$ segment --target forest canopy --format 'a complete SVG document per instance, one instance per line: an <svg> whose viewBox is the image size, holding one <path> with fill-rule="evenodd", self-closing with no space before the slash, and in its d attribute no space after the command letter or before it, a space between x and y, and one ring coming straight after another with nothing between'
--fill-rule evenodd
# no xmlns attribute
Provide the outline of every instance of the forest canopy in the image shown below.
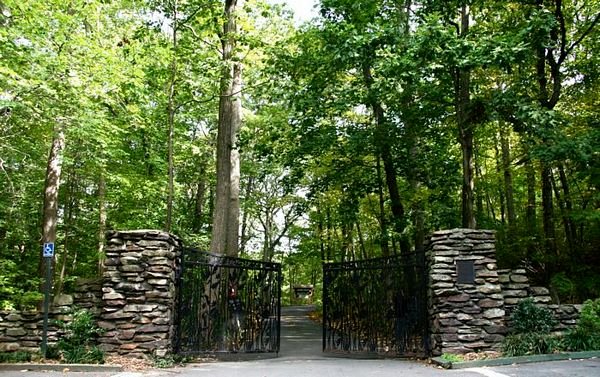
<svg viewBox="0 0 600 377"><path fill-rule="evenodd" d="M319 279L320 262L362 259L421 250L431 231L458 227L495 229L501 267L525 266L536 283L549 285L556 299L573 302L600 295L600 58L600 0L493 1L489 0L320 0L316 17L299 25L286 6L262 0L0 0L0 309L34 307L40 298L41 243L55 242L54 293L69 290L74 279L97 276L101 272L106 230L161 229L180 235L189 246L259 259L287 262L288 282L313 283Z"/></svg>

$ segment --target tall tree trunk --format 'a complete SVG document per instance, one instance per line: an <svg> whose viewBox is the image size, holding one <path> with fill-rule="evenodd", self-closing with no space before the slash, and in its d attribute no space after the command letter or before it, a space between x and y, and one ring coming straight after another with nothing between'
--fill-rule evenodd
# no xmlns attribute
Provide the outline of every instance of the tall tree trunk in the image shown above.
<svg viewBox="0 0 600 377"><path fill-rule="evenodd" d="M503 166L500 148L499 145L501 143L499 137L495 137L494 144L495 159L496 173L500 176L503 172ZM504 185L498 189L498 193L500 204L500 216L501 222L503 226L507 224L506 213L505 194Z"/></svg>
<svg viewBox="0 0 600 377"><path fill-rule="evenodd" d="M565 213L564 222L565 230L571 251L571 255L575 254L576 245L577 241L577 230L575 225L571 217L573 208L569 184L563 164L559 162L558 167L559 177L563 194L563 198L565 209Z"/></svg>
<svg viewBox="0 0 600 377"><path fill-rule="evenodd" d="M106 182L104 172L101 171L99 176L98 189L98 205L99 217L98 240L98 275L101 276L103 272L105 256L105 251L106 241L105 241L107 226L107 215L106 192Z"/></svg>
<svg viewBox="0 0 600 377"><path fill-rule="evenodd" d="M239 122L232 132L232 138L231 163L230 190L228 214L227 235L226 249L229 256L237 256L239 253L239 227L240 205L240 200L239 196L240 192L240 154L237 145L237 134L239 130ZM237 101L240 102L239 98Z"/></svg>
<svg viewBox="0 0 600 377"><path fill-rule="evenodd" d="M411 145L409 150L410 160L413 162L410 167L408 181L409 179L410 186L414 196L413 206L412 207L414 215L413 220L413 224L415 228L415 251L422 251L425 243L425 212L423 209L423 201L419 192L421 188L421 183L417 174L417 165L414 161L418 161L419 153L419 138L413 125L410 129L410 138L409 145Z"/></svg>
<svg viewBox="0 0 600 377"><path fill-rule="evenodd" d="M331 217L330 210L327 206L326 215L326 233L327 235L326 240L327 240L326 244L327 246L326 251L327 257L327 261L332 261L332 253L331 236L333 229L331 221Z"/></svg>
<svg viewBox="0 0 600 377"><path fill-rule="evenodd" d="M542 161L541 172L542 196L543 226L546 250L550 255L556 256L558 252L556 243L556 239L554 223L554 208L552 190L552 170L548 163Z"/></svg>
<svg viewBox="0 0 600 377"><path fill-rule="evenodd" d="M323 236L323 219L320 210L319 205L317 205L317 218L318 216L317 231L318 235L320 252L321 256L321 261L325 261L326 260L325 249L325 244Z"/></svg>
<svg viewBox="0 0 600 377"><path fill-rule="evenodd" d="M58 218L58 196L60 184L61 172L62 154L65 144L65 137L63 125L59 123L55 126L53 138L48 158L47 165L44 192L43 217L42 222L42 243L56 243L56 233ZM39 263L40 276L45 277L45 262L40 252L40 265ZM52 258L52 265L54 268L56 258Z"/></svg>
<svg viewBox="0 0 600 377"><path fill-rule="evenodd" d="M272 243L272 215L270 207L264 207L264 220L261 221L263 228L264 237L263 248L263 255L262 260L266 262L272 260L271 250L273 246Z"/></svg>
<svg viewBox="0 0 600 377"><path fill-rule="evenodd" d="M175 114L176 109L175 104L175 90L177 74L177 32L178 24L177 20L178 14L178 8L177 0L173 0L173 28L172 41L173 55L171 65L171 76L169 84L168 93L167 115L168 119L168 136L167 140L168 146L168 184L167 207L165 225L165 231L170 232L172 225L172 219L174 195L174 173L173 146Z"/></svg>
<svg viewBox="0 0 600 377"><path fill-rule="evenodd" d="M204 209L204 205L206 192L206 183L204 178L200 178L200 181L197 183L196 192L194 203L194 216L192 224L193 224L192 228L194 232L199 233L202 227L202 217Z"/></svg>
<svg viewBox="0 0 600 377"><path fill-rule="evenodd" d="M381 159L379 155L376 158L377 181L378 183L379 211L380 223L380 244L383 256L390 256L389 244L389 240L387 224L387 218L385 212L385 200L383 190L383 184L381 172Z"/></svg>
<svg viewBox="0 0 600 377"><path fill-rule="evenodd" d="M247 210L245 210L242 215L241 229L240 240L240 253L243 253L245 251L247 243L249 240L248 234L247 236L248 230L249 214ZM251 195L253 190L254 180L253 176L249 176L246 183L245 188L245 197L247 202Z"/></svg>
<svg viewBox="0 0 600 377"><path fill-rule="evenodd" d="M462 166L463 174L462 193L461 197L462 203L462 226L465 228L476 228L474 209L474 161L473 126L469 112L471 102L470 95L470 70L467 68L457 68L455 80L455 104L457 121L459 133L459 138L462 154ZM460 14L460 37L465 39L469 31L469 8L466 4L461 7Z"/></svg>
<svg viewBox="0 0 600 377"><path fill-rule="evenodd" d="M397 175L391 150L390 140L391 136L388 128L389 124L386 120L384 111L380 102L370 92L368 101L373 111L376 123L376 127L375 136L379 155L383 163L386 184L390 198L394 229L400 238L400 249L402 253L406 253L410 252L410 245L407 238L403 234L405 226L405 214L404 207L399 192L397 180ZM373 79L369 62L363 62L363 75L367 89L370 91L374 80Z"/></svg>
<svg viewBox="0 0 600 377"><path fill-rule="evenodd" d="M501 126L500 135L502 162L502 167L504 182L504 195L506 203L506 210L509 229L516 227L516 216L514 204L514 193L512 179L511 161L510 152L510 146L506 128Z"/></svg>
<svg viewBox="0 0 600 377"><path fill-rule="evenodd" d="M67 260L69 255L69 251L71 247L71 231L73 227L73 217L78 217L73 215L73 213L78 206L75 198L76 184L77 177L76 176L75 167L71 165L66 181L65 205L62 207L65 215L63 228L64 238L62 252L60 255L60 264L57 257L57 271L60 267L60 271L56 280L54 291L55 296L62 293L65 280L67 273Z"/></svg>
<svg viewBox="0 0 600 377"><path fill-rule="evenodd" d="M74 196L75 188L75 170L72 165L67 175L66 184L67 191L65 200L66 204L63 208L65 214L63 230L64 228L64 237L62 253L56 255L60 255L60 263L57 261L58 266L56 270L61 269L56 280L54 290L54 294L57 295L63 291L64 281L66 276L68 253L69 255L71 236L71 231L73 223L73 217L74 208L76 205Z"/></svg>
<svg viewBox="0 0 600 377"><path fill-rule="evenodd" d="M557 205L560 211L564 229L565 229L565 237L567 241L568 250L570 255L574 255L574 237L569 216L570 211L568 209L567 199L563 197L555 179L553 174L551 177L551 181L553 189L556 199Z"/></svg>
<svg viewBox="0 0 600 377"><path fill-rule="evenodd" d="M536 210L537 206L536 199L536 173L533 165L533 161L530 159L526 161L527 194L526 224L527 230L527 253L528 259L532 259L536 249L538 234L537 233L537 217Z"/></svg>
<svg viewBox="0 0 600 377"><path fill-rule="evenodd" d="M210 250L214 253L225 253L231 256L238 256L239 208L239 153L237 143L237 134L241 124L241 110L242 68L240 63L235 61L234 54L237 34L236 17L235 13L238 0L226 0L224 12L225 18L221 37L223 69L221 80L221 91L219 105L219 114L217 144L217 175L216 194L212 228L212 236Z"/></svg>
<svg viewBox="0 0 600 377"><path fill-rule="evenodd" d="M474 191L475 199L475 206L476 220L482 221L484 218L484 190L479 186L475 194ZM481 168L479 165L479 157L474 158L474 168L475 178L479 181L477 182L482 182L483 176L482 178L482 173ZM489 206L488 208L488 216L489 214Z"/></svg>
<svg viewBox="0 0 600 377"><path fill-rule="evenodd" d="M361 254L361 258L365 260L369 258L367 253L365 244L364 239L360 225L360 221L357 220L356 223L357 234L359 239Z"/></svg>

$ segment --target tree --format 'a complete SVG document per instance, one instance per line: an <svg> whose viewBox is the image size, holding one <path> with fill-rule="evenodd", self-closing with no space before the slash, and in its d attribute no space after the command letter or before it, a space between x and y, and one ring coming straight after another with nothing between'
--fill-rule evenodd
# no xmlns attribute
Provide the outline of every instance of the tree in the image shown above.
<svg viewBox="0 0 600 377"><path fill-rule="evenodd" d="M220 36L222 49L222 60L223 66L221 74L217 144L217 176L215 206L210 250L215 253L222 253L227 255L236 256L238 252L240 172L240 159L237 139L241 123L242 64L235 58L236 50L237 27L236 20L237 0L225 0L223 31Z"/></svg>

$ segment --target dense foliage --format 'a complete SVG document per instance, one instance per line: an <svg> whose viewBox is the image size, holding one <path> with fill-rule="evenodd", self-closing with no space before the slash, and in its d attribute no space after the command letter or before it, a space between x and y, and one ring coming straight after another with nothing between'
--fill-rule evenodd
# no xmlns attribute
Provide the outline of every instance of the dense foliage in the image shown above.
<svg viewBox="0 0 600 377"><path fill-rule="evenodd" d="M556 325L557 322L550 310L535 305L532 299L526 299L519 302L517 306L511 315L511 326L515 334L525 334L530 333L549 334Z"/></svg>
<svg viewBox="0 0 600 377"><path fill-rule="evenodd" d="M518 356L542 354L548 354L563 351L591 351L600 349L600 333L598 329L600 322L600 299L586 301L582 308L581 316L575 327L563 333L550 334L557 322L548 309L536 306L531 300L522 300L511 316L511 322L513 333L506 337L502 345L502 351L505 356Z"/></svg>
<svg viewBox="0 0 600 377"><path fill-rule="evenodd" d="M62 322L61 327L65 334L59 340L57 344L57 349L65 363L74 364L88 363L95 364L100 364L104 363L104 352L96 346L97 337L101 334L103 330L97 326L93 314L86 310L79 309L73 312L72 321L65 324Z"/></svg>
<svg viewBox="0 0 600 377"><path fill-rule="evenodd" d="M466 0L456 1L320 0L318 17L297 27L284 7L259 0L247 0L236 10L237 26L234 60L243 66L242 124L237 145L241 154L239 252L250 257L290 261L285 270L289 284L317 284L321 260L361 259L421 248L427 232L466 225L497 230L498 250L502 266L526 265L536 283L552 285L554 295L565 302L600 296L600 170L599 83L599 1L557 0L516 1ZM0 0L0 307L27 307L39 300L40 252L47 197L49 164L53 159L63 166L57 185L57 255L53 260L56 292L67 290L76 277L97 275L102 263L106 229L158 228L171 230L195 246L208 249L215 203L217 122L222 84L223 2L215 0L111 0Z"/></svg>

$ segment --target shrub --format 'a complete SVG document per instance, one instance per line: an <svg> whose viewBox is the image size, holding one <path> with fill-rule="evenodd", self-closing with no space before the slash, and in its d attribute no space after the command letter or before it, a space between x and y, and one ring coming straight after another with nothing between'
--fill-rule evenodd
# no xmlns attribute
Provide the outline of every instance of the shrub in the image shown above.
<svg viewBox="0 0 600 377"><path fill-rule="evenodd" d="M572 351L572 352L596 350L600 349L600 334L596 333L591 333L586 330L579 327L577 327L568 331L562 336L561 343L561 349L565 351Z"/></svg>
<svg viewBox="0 0 600 377"><path fill-rule="evenodd" d="M18 351L16 352L0 352L0 363L17 363L30 362L32 359L32 354L28 352Z"/></svg>
<svg viewBox="0 0 600 377"><path fill-rule="evenodd" d="M37 308L43 300L44 298L43 294L39 292L25 292L20 296L19 303L19 307L23 310L31 310Z"/></svg>
<svg viewBox="0 0 600 377"><path fill-rule="evenodd" d="M548 334L536 333L523 333L506 336L502 345L502 351L504 355L509 357L552 353L556 351L560 348L560 342L554 337Z"/></svg>
<svg viewBox="0 0 600 377"><path fill-rule="evenodd" d="M577 327L588 331L596 334L600 334L600 298L595 300L587 300L583 305L579 321L578 322Z"/></svg>
<svg viewBox="0 0 600 377"><path fill-rule="evenodd" d="M600 350L600 299L590 300L585 302L582 308L581 314L576 327L565 333L561 342L563 350L572 351L581 351Z"/></svg>
<svg viewBox="0 0 600 377"><path fill-rule="evenodd" d="M98 336L102 333L102 329L96 326L92 314L86 310L76 310L73 314L73 320L69 323L60 325L65 332L65 336L56 344L62 355L66 363L104 363L104 353L97 347L94 344Z"/></svg>
<svg viewBox="0 0 600 377"><path fill-rule="evenodd" d="M556 326L557 322L554 318L552 312L545 308L542 308L535 305L532 299L527 299L519 302L511 316L512 327L515 334L529 334L533 333L544 334L548 334Z"/></svg>

